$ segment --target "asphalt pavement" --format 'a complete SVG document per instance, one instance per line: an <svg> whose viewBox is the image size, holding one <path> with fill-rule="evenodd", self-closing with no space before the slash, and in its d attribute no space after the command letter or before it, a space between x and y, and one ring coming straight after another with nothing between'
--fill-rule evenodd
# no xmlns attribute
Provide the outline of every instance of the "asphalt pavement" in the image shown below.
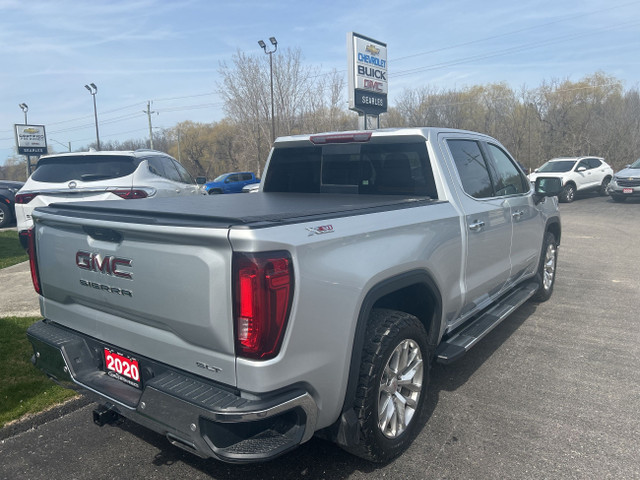
<svg viewBox="0 0 640 480"><path fill-rule="evenodd" d="M368 479L640 479L640 333L638 313L640 303L639 202L616 204L606 197L589 197L561 206L563 232L555 291L548 303L526 303L454 365L433 367L429 401L430 420L407 452L387 465L373 465L347 454L332 444L315 438L294 451L268 463L249 465L230 465L209 459L204 461L169 444L165 438L129 422L98 427L91 422L91 404L33 425L31 429L0 439L0 479L111 479L115 478L176 479Z"/></svg>

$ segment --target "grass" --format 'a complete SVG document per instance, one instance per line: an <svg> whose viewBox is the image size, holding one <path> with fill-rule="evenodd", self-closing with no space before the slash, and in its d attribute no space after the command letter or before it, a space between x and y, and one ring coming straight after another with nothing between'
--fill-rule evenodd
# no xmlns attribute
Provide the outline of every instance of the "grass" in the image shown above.
<svg viewBox="0 0 640 480"><path fill-rule="evenodd" d="M25 251L22 247L19 241L17 232L12 230L8 230L4 231L0 231L0 269L28 260L28 257Z"/></svg>
<svg viewBox="0 0 640 480"><path fill-rule="evenodd" d="M75 392L61 387L55 384L31 363L30 359L33 353L32 348L26 337L26 331L29 326L41 318L37 317L18 318L14 317L0 318L0 380L0 427L27 414L39 412L64 401L74 396Z"/></svg>
<svg viewBox="0 0 640 480"><path fill-rule="evenodd" d="M31 364L32 348L26 337L26 331L29 326L41 318L37 317L18 318L14 317L0 318L0 429L9 422L16 420L27 414L38 413L75 396L75 392L61 387L54 383L39 370ZM17 232L10 230L0 232L0 269L28 260L28 256L20 244Z"/></svg>

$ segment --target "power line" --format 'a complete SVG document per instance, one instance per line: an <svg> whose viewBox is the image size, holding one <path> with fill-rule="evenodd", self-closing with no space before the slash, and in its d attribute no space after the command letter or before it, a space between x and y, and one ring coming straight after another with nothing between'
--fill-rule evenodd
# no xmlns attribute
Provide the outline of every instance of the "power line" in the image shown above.
<svg viewBox="0 0 640 480"><path fill-rule="evenodd" d="M564 16L553 21L524 28L504 33L481 38L432 50L421 52L392 59L393 62L403 61L407 59L453 49L469 45L516 34L531 30L535 30L559 23L600 13L607 11L616 9L631 5L640 3L640 1L633 1L613 7L595 10L581 14Z"/></svg>
<svg viewBox="0 0 640 480"><path fill-rule="evenodd" d="M564 36L546 41L529 43L485 54L476 55L430 65L414 68L393 73L389 73L390 78L400 77L423 72L429 70L434 70L456 65L487 59L519 52L521 51L533 49L560 42L588 36L592 36L596 33L601 33L605 31L624 26L634 25L640 23L639 21L633 21L612 25L600 30L599 32L589 31L584 33Z"/></svg>

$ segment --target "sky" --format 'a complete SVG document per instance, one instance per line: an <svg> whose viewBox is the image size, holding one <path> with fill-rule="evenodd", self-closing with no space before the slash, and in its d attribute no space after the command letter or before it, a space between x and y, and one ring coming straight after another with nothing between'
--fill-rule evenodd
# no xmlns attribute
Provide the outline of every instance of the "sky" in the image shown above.
<svg viewBox="0 0 640 480"><path fill-rule="evenodd" d="M300 49L304 65L321 75L336 70L347 76L347 32L355 32L387 44L389 105L405 90L418 88L457 89L502 81L515 89L537 87L544 81L568 79L575 82L599 70L620 80L626 90L638 87L640 76L640 0L531 0L519 3L512 0L396 0L372 2L325 0L222 1L218 0L94 0L87 2L60 0L0 0L0 166L15 152L14 124L25 122L19 103L28 104L28 124L45 125L49 146L58 152L85 149L96 139L92 96L83 85L95 83L100 142L148 138L147 101L151 102L153 128L170 128L183 121L213 123L225 117L219 72L221 63L232 64L234 54L265 55L257 41L276 37L279 49Z"/></svg>

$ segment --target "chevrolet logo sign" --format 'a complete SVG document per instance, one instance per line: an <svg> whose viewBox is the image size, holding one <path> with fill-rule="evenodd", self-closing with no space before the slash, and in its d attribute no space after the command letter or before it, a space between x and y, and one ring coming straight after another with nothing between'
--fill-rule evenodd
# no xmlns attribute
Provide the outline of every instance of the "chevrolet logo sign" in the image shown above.
<svg viewBox="0 0 640 480"><path fill-rule="evenodd" d="M380 49L371 44L370 44L366 46L366 51L372 54L373 55L377 55L380 53Z"/></svg>

